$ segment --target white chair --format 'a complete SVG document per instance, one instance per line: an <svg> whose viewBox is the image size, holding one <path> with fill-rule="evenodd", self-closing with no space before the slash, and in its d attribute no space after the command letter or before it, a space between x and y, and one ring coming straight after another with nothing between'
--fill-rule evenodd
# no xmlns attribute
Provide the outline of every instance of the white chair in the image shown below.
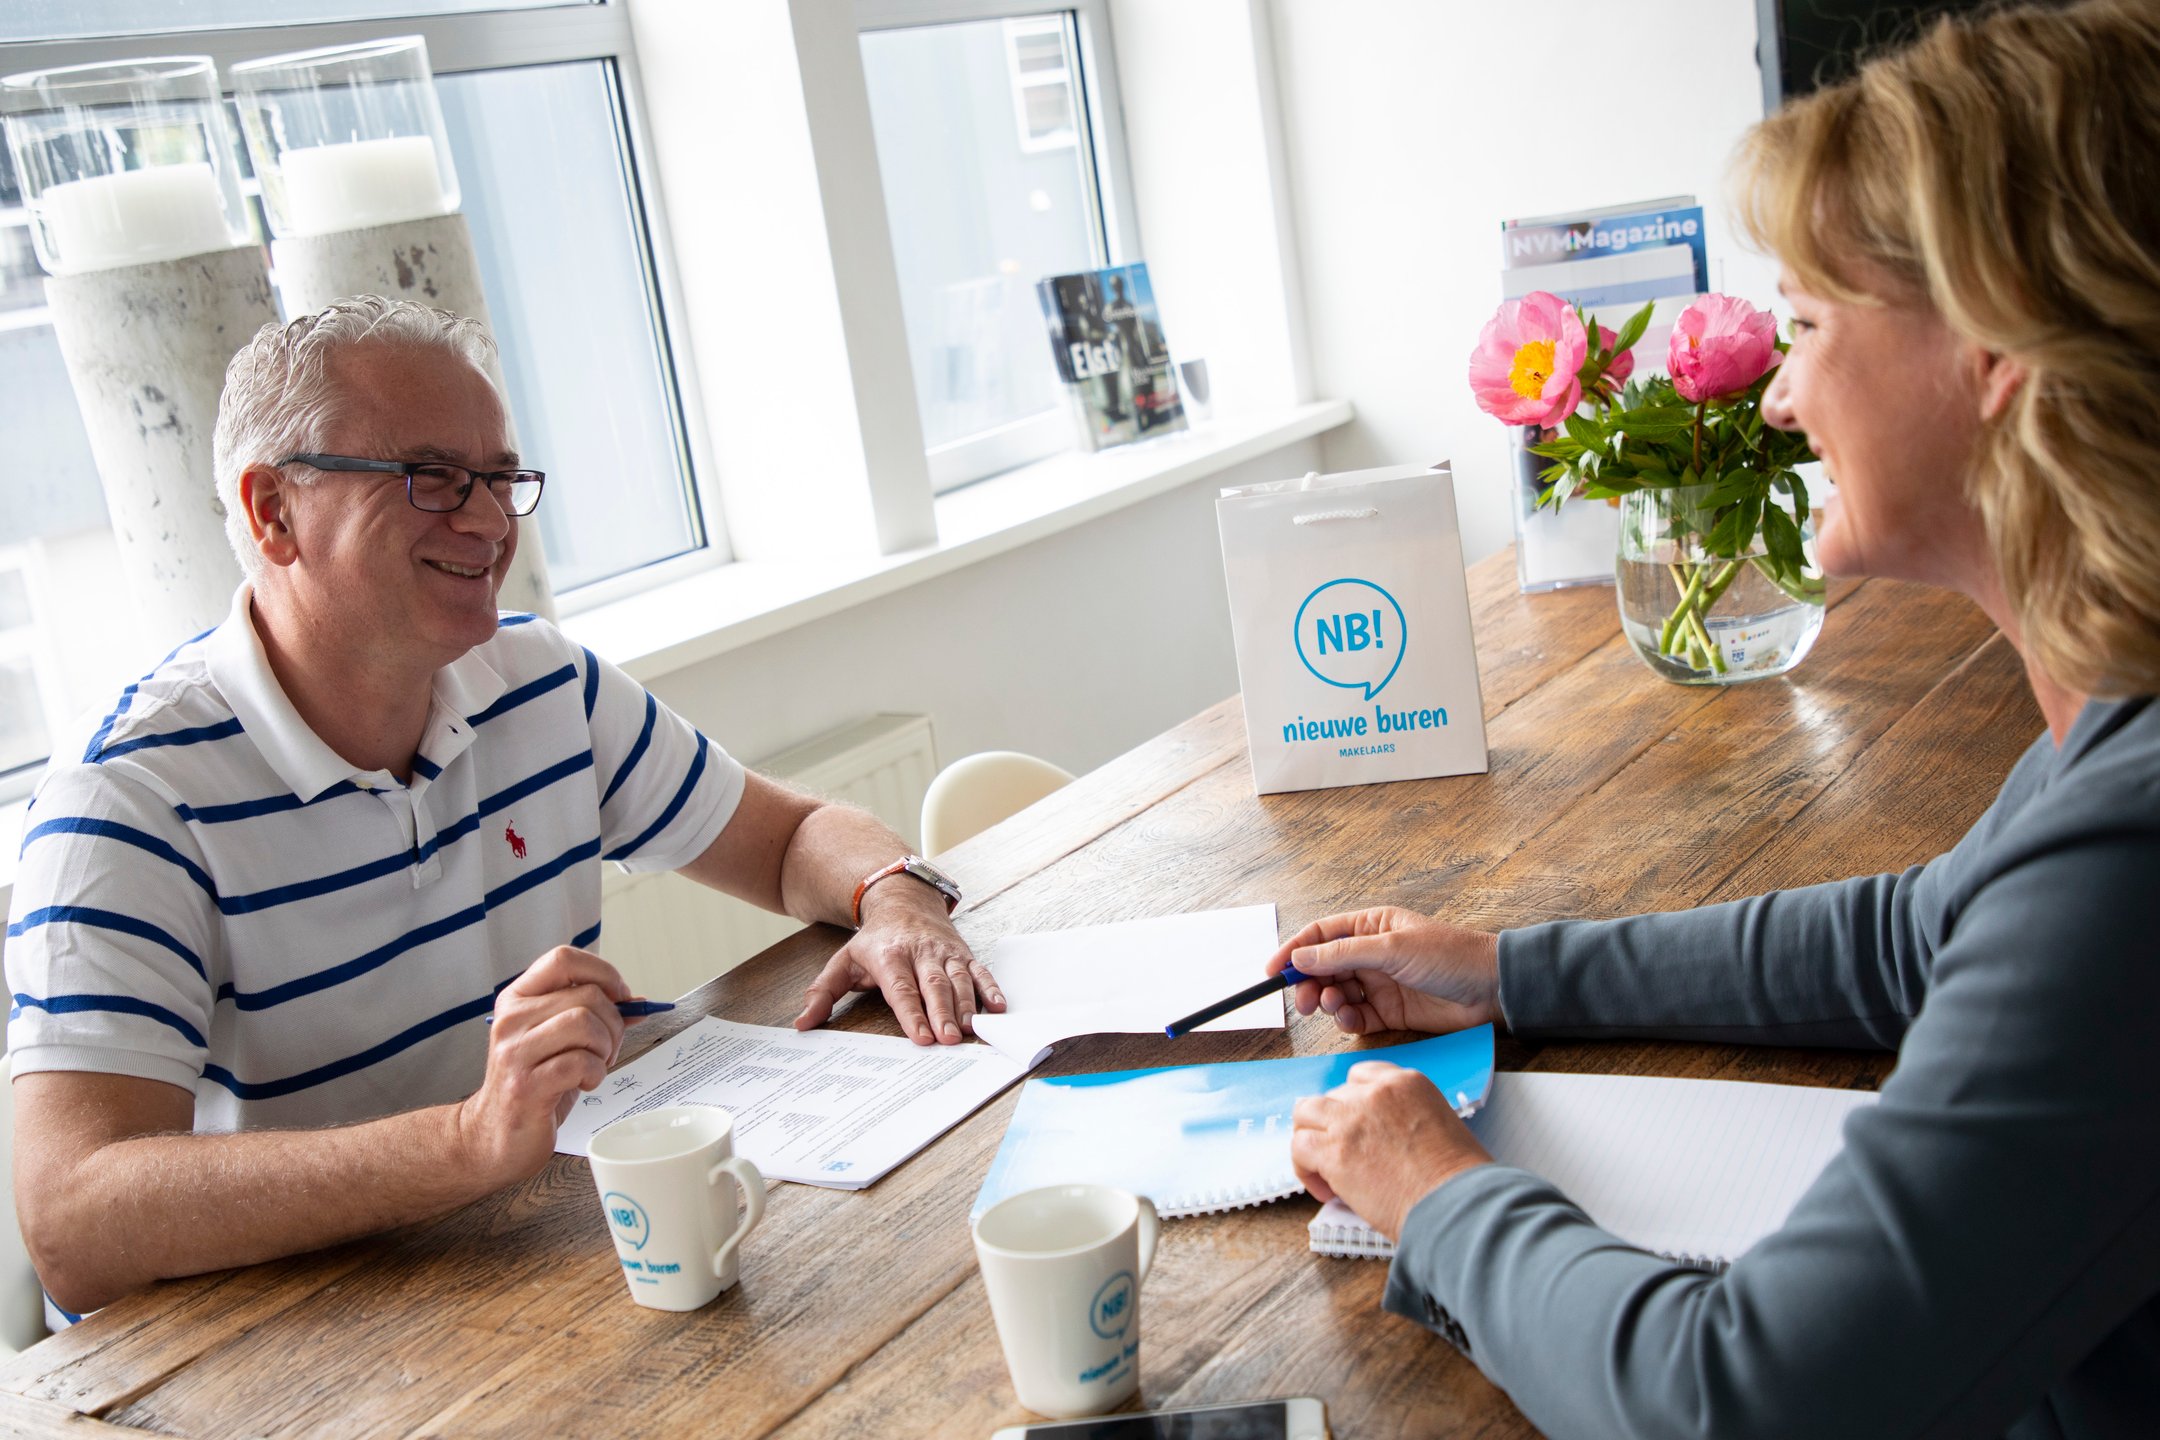
<svg viewBox="0 0 2160 1440"><path fill-rule="evenodd" d="M945 767L929 785L923 804L921 825L924 853L933 856L944 852L1069 783L1074 775L1047 761L1020 752L994 751L969 755Z"/></svg>

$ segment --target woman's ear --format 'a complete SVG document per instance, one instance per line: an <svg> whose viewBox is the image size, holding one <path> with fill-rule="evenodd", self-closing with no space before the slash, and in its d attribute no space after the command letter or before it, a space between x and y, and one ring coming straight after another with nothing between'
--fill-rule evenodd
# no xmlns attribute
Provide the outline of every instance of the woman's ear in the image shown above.
<svg viewBox="0 0 2160 1440"><path fill-rule="evenodd" d="M1981 418L1988 422L1995 421L2005 413L2028 374L2022 362L2003 354L1983 352L1980 358L1980 377Z"/></svg>
<svg viewBox="0 0 2160 1440"><path fill-rule="evenodd" d="M252 541L268 564L288 567L298 558L297 545L291 530L289 507L291 491L281 472L273 466L257 464L242 471L238 486L240 502Z"/></svg>

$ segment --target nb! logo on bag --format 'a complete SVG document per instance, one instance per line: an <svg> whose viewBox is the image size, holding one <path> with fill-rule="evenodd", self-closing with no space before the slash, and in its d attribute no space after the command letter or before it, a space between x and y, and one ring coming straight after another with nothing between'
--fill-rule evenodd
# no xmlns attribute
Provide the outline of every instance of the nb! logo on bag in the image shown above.
<svg viewBox="0 0 2160 1440"><path fill-rule="evenodd" d="M1383 691L1401 665L1406 646L1406 624L1402 608L1384 588L1367 580L1344 577L1316 588L1300 606L1294 623L1295 646L1302 662L1315 677L1332 686L1360 691L1368 702Z"/></svg>

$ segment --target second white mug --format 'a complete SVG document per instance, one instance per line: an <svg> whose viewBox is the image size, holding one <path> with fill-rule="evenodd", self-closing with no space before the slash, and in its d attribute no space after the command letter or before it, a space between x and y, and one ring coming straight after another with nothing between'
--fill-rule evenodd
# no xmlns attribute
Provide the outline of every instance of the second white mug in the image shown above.
<svg viewBox="0 0 2160 1440"><path fill-rule="evenodd" d="M987 1210L974 1225L974 1241L991 1308L1019 1401L1029 1409L1053 1419L1102 1414L1131 1396L1139 1389L1139 1289L1153 1261L1160 1222L1149 1199L1105 1186L1072 1184L1045 1187L1010 1197Z"/></svg>
<svg viewBox="0 0 2160 1440"><path fill-rule="evenodd" d="M740 1242L763 1216L765 1193L762 1177L752 1162L732 1154L732 1120L727 1111L707 1105L662 1107L615 1122L593 1135L589 1158L622 1270L637 1304L679 1312L699 1308L738 1281ZM734 1191L739 1184L743 1201L739 1217Z"/></svg>

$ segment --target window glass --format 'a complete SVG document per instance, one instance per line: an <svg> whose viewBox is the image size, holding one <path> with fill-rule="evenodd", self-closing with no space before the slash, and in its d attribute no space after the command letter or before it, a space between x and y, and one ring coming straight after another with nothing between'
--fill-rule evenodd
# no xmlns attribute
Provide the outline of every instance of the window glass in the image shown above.
<svg viewBox="0 0 2160 1440"><path fill-rule="evenodd" d="M548 473L548 486L535 516L558 593L693 549L703 542L692 506L673 377L665 360L640 216L623 164L610 62L588 61L446 75L436 80L505 372L523 462Z"/></svg>
<svg viewBox="0 0 2160 1440"><path fill-rule="evenodd" d="M0 41L36 41L264 25L399 18L469 12L536 9L589 2L593 0L5 0L0 5Z"/></svg>
<svg viewBox="0 0 2160 1440"><path fill-rule="evenodd" d="M445 75L437 80L524 455L551 478L536 520L558 593L692 549L703 542L692 503L673 381L663 356L641 225L618 145L617 106L606 60ZM7 437L5 472L9 503L0 507L0 546L63 534L107 523L87 438L44 306L42 275L29 248L27 222L0 152L0 433Z"/></svg>
<svg viewBox="0 0 2160 1440"><path fill-rule="evenodd" d="M1034 284L1042 277L1096 267L1105 257L1095 177L1078 137L1082 112L1077 51L1068 16L1055 15L867 31L861 44L925 442L933 450L1033 419L1062 404Z"/></svg>
<svg viewBox="0 0 2160 1440"><path fill-rule="evenodd" d="M13 789L27 771L44 761L50 748L44 706L32 657L32 616L27 586L17 558L0 551L0 788Z"/></svg>

